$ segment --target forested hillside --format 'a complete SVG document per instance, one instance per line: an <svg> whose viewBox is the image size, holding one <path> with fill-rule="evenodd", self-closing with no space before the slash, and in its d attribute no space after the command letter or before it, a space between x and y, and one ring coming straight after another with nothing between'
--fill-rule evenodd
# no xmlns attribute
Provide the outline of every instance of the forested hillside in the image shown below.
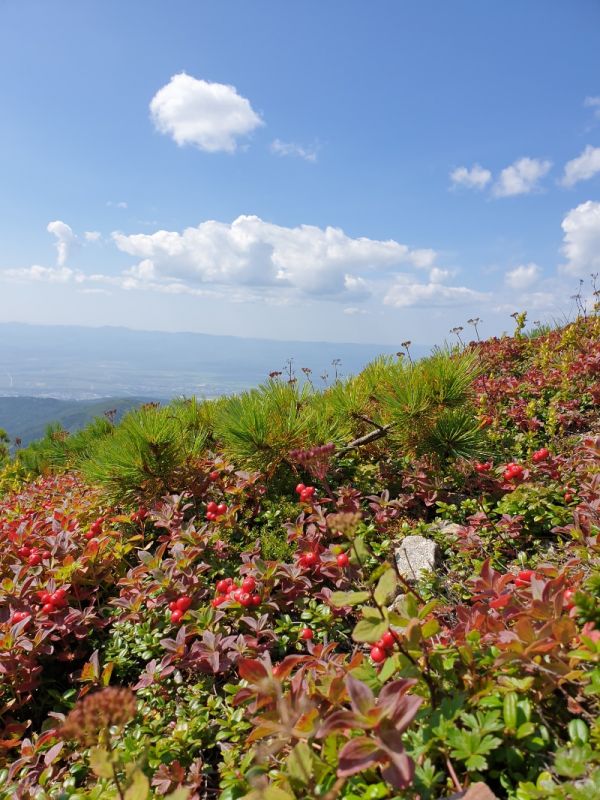
<svg viewBox="0 0 600 800"><path fill-rule="evenodd" d="M589 800L600 797L600 316L582 317L560 328L528 330L521 314L513 335L436 351L421 361L410 350L374 361L356 377L336 381L327 389L277 373L257 389L215 400L149 404L114 423L104 415L75 435L56 429L21 451L0 473L0 798L165 798L280 800L476 797L521 800Z"/></svg>

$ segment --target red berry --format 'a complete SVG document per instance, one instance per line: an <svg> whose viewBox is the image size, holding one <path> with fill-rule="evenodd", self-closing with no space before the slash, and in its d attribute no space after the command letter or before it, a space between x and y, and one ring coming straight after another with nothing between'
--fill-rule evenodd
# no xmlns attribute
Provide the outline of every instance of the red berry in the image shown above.
<svg viewBox="0 0 600 800"><path fill-rule="evenodd" d="M87 540L91 540L95 536L95 532L91 529L84 534L84 536Z"/></svg>
<svg viewBox="0 0 600 800"><path fill-rule="evenodd" d="M47 591L42 591L39 596L42 603L51 603L52 601L52 594Z"/></svg>
<svg viewBox="0 0 600 800"><path fill-rule="evenodd" d="M178 609L172 612L171 611L170 619L171 617L171 622L176 623L177 623L181 620L183 616L183 612L182 611Z"/></svg>
<svg viewBox="0 0 600 800"><path fill-rule="evenodd" d="M261 599L260 595L256 594L251 596L251 601L253 606L257 607L261 605Z"/></svg>
<svg viewBox="0 0 600 800"><path fill-rule="evenodd" d="M239 589L237 589L231 593L231 595L235 601L239 603L241 600L241 595L244 594L242 590L238 588Z"/></svg>
<svg viewBox="0 0 600 800"><path fill-rule="evenodd" d="M303 628L300 634L300 638L303 640L308 641L313 639L314 635L314 634L311 628L307 627Z"/></svg>
<svg viewBox="0 0 600 800"><path fill-rule="evenodd" d="M210 513L214 513L217 511L218 505L215 501L211 501L207 504L206 510Z"/></svg>
<svg viewBox="0 0 600 800"><path fill-rule="evenodd" d="M220 476L219 472L215 470L216 471L211 471L209 474L209 480L213 482L218 480Z"/></svg>
<svg viewBox="0 0 600 800"><path fill-rule="evenodd" d="M169 610L172 611L172 612L177 610L177 605L176 601L173 601L169 602Z"/></svg>
<svg viewBox="0 0 600 800"><path fill-rule="evenodd" d="M45 603L42 607L42 613L48 614L53 613L56 609L54 605L50 602L51 603Z"/></svg>
<svg viewBox="0 0 600 800"><path fill-rule="evenodd" d="M37 566L41 563L42 559L40 555L36 553L32 553L29 557L27 561L30 566Z"/></svg>
<svg viewBox="0 0 600 800"><path fill-rule="evenodd" d="M99 544L99 540L96 538L90 538L88 542L88 549L90 552L94 552L98 550Z"/></svg>
<svg viewBox="0 0 600 800"><path fill-rule="evenodd" d="M388 631L383 634L380 640L384 649L388 649L392 648L395 644L396 640L392 632Z"/></svg>
<svg viewBox="0 0 600 800"><path fill-rule="evenodd" d="M18 611L13 613L11 624L16 624L30 617L30 613L22 611Z"/></svg>
<svg viewBox="0 0 600 800"><path fill-rule="evenodd" d="M566 491L564 495L564 499L566 503L569 503L573 501L574 497L573 493L569 491Z"/></svg>
<svg viewBox="0 0 600 800"><path fill-rule="evenodd" d="M229 591L230 581L226 579L222 579L217 582L216 587L217 592L221 594L225 594Z"/></svg>
<svg viewBox="0 0 600 800"><path fill-rule="evenodd" d="M296 486L295 490L297 494L302 494L306 488L304 484L300 483Z"/></svg>
<svg viewBox="0 0 600 800"><path fill-rule="evenodd" d="M571 610L576 605L574 600L576 592L572 589L567 589L564 593L564 605L567 610Z"/></svg>
<svg viewBox="0 0 600 800"><path fill-rule="evenodd" d="M215 609L228 599L225 595L219 595L211 601L211 604Z"/></svg>
<svg viewBox="0 0 600 800"><path fill-rule="evenodd" d="M530 569L524 569L526 570L521 570L518 575L519 580L530 582L535 573L534 570Z"/></svg>
<svg viewBox="0 0 600 800"><path fill-rule="evenodd" d="M382 663L386 659L387 655L384 649L376 645L371 648L370 655L373 662L378 663Z"/></svg>
<svg viewBox="0 0 600 800"><path fill-rule="evenodd" d="M303 558L305 566L312 566L316 565L319 560L317 554L313 551L309 551L308 553L304 554Z"/></svg>
<svg viewBox="0 0 600 800"><path fill-rule="evenodd" d="M224 503L222 503L217 506L216 512L218 515L222 515L226 513L228 509L227 505Z"/></svg>
<svg viewBox="0 0 600 800"><path fill-rule="evenodd" d="M548 448L544 447L534 452L532 456L533 463L539 463L545 460L549 457L550 453Z"/></svg>
<svg viewBox="0 0 600 800"><path fill-rule="evenodd" d="M251 595L246 592L242 591L239 596L239 602L243 607L247 608L252 604L252 600Z"/></svg>
<svg viewBox="0 0 600 800"><path fill-rule="evenodd" d="M344 568L350 563L350 559L346 553L340 553L337 557L336 561L339 567Z"/></svg>
<svg viewBox="0 0 600 800"><path fill-rule="evenodd" d="M245 592L252 593L256 587L256 582L254 578L248 575L242 582L241 587Z"/></svg>
<svg viewBox="0 0 600 800"><path fill-rule="evenodd" d="M190 597L186 595L180 597L176 602L177 609L183 612L187 611L190 607L192 605L192 601Z"/></svg>

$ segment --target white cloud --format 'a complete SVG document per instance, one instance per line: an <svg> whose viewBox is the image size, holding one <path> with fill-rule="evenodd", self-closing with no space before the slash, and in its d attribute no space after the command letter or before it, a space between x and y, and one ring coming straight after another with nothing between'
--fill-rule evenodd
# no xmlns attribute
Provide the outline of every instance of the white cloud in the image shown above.
<svg viewBox="0 0 600 800"><path fill-rule="evenodd" d="M532 262L531 263L520 265L513 269L508 271L505 276L505 282L508 287L515 290L523 290L530 287L537 282L541 275L541 268L536 264Z"/></svg>
<svg viewBox="0 0 600 800"><path fill-rule="evenodd" d="M57 264L60 268L65 265L72 246L76 240L76 237L70 226L59 220L50 222L47 226L47 231L56 237L56 241L55 245L57 249Z"/></svg>
<svg viewBox="0 0 600 800"><path fill-rule="evenodd" d="M357 307L348 307L343 309L343 314L350 316L361 315L365 315L368 313L365 309L361 309Z"/></svg>
<svg viewBox="0 0 600 800"><path fill-rule="evenodd" d="M121 209L127 209L129 204L125 201L107 201L106 205L109 207L113 207Z"/></svg>
<svg viewBox="0 0 600 800"><path fill-rule="evenodd" d="M595 174L600 173L600 147L593 147L588 145L580 155L566 164L564 170L564 176L561 182L565 187L572 187L578 182L592 178Z"/></svg>
<svg viewBox="0 0 600 800"><path fill-rule="evenodd" d="M468 188L472 188L481 190L491 181L492 177L491 172L480 165L476 163L470 169L464 166L459 167L453 170L450 174L450 179L455 186L464 186Z"/></svg>
<svg viewBox="0 0 600 800"><path fill-rule="evenodd" d="M584 277L600 269L600 202L586 201L568 212L562 222L562 227L564 232L562 253L567 257L567 263L562 266L561 271L570 275Z"/></svg>
<svg viewBox="0 0 600 800"><path fill-rule="evenodd" d="M516 161L511 165L502 170L498 179L493 188L493 194L498 197L505 197L531 193L538 187L538 183L548 172L553 164L549 161L524 157Z"/></svg>
<svg viewBox="0 0 600 800"><path fill-rule="evenodd" d="M73 280L79 281L83 278L80 273L65 266L50 267L46 267L38 265L32 265L31 267L11 269L4 270L2 274L10 279L20 281L46 282L55 283L67 283Z"/></svg>
<svg viewBox="0 0 600 800"><path fill-rule="evenodd" d="M600 119L600 96L587 96L584 101L584 106L594 109L594 116Z"/></svg>
<svg viewBox="0 0 600 800"><path fill-rule="evenodd" d="M237 93L235 87L219 83L213 83L195 78L184 73L179 73L157 92L150 103L151 116L157 130L172 137L177 144L181 146L189 144L208 152L224 151L229 152L235 151L238 139L249 134L258 127L264 124L260 116L253 110L249 101Z"/></svg>
<svg viewBox="0 0 600 800"><path fill-rule="evenodd" d="M384 304L398 308L419 307L450 307L466 305L476 301L483 301L488 299L488 295L463 286L448 286L438 282L432 282L425 284L415 282L413 277L408 275L399 275L384 297Z"/></svg>
<svg viewBox="0 0 600 800"><path fill-rule="evenodd" d="M101 238L101 233L97 231L85 231L84 236L86 241L91 243L98 242Z"/></svg>
<svg viewBox="0 0 600 800"><path fill-rule="evenodd" d="M255 216L240 216L231 223L207 221L181 232L160 230L152 234L133 234L113 233L113 239L120 250L143 260L135 269L137 280L144 274L154 280L177 281L194 284L217 284L235 286L258 286L294 290L311 295L365 295L370 292L368 278L376 278L408 265L419 268L432 266L435 256L434 250L414 250L394 240L383 241L349 237L339 228L304 225L290 228L266 222Z"/></svg>
<svg viewBox="0 0 600 800"><path fill-rule="evenodd" d="M317 147L308 148L292 142L284 142L276 138L271 144L270 148L272 152L280 156L289 156L298 157L310 162L316 162L317 158Z"/></svg>

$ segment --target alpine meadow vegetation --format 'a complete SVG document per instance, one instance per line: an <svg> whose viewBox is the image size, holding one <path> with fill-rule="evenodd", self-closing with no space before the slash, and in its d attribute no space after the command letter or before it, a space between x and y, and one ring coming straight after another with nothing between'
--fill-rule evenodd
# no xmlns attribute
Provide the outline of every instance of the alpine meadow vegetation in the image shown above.
<svg viewBox="0 0 600 800"><path fill-rule="evenodd" d="M257 389L215 400L178 399L167 405L150 404L127 413L120 422L104 416L74 435L52 425L44 438L11 454L0 431L0 794L1 800L147 800L316 800L442 800L483 782L496 797L514 800L592 800L600 795L600 320L597 309L561 326L526 329L526 315L517 314L515 334L481 341L460 341L413 362L408 341L396 358L379 358L359 374L316 389L310 374L275 373ZM406 575L397 556L401 543L418 535L435 545L438 555L433 569Z"/></svg>

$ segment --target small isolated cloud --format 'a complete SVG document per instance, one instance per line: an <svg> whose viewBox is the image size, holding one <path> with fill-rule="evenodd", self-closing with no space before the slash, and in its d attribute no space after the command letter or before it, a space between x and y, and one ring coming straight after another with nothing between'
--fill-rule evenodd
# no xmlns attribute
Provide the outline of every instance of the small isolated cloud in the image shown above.
<svg viewBox="0 0 600 800"><path fill-rule="evenodd" d="M566 164L564 170L564 175L561 182L565 187L571 187L581 181L589 179L600 172L600 147L593 147L588 145L580 155Z"/></svg>
<svg viewBox="0 0 600 800"><path fill-rule="evenodd" d="M76 237L70 226L59 220L50 222L47 226L47 231L56 237L56 241L55 245L57 249L57 264L60 268L65 265L72 247L76 240Z"/></svg>
<svg viewBox="0 0 600 800"><path fill-rule="evenodd" d="M584 277L600 269L600 202L588 201L569 211L563 220L562 227L564 234L562 251L568 262L562 266L561 271L569 275Z"/></svg>
<svg viewBox="0 0 600 800"><path fill-rule="evenodd" d="M87 231L83 234L86 241L91 243L98 242L101 238L101 233L97 231Z"/></svg>
<svg viewBox="0 0 600 800"><path fill-rule="evenodd" d="M192 145L205 152L235 152L240 137L244 137L265 123L252 108L249 100L239 94L234 86L200 80L182 72L173 76L170 81L157 92L150 103L151 118L158 132L171 136L178 145Z"/></svg>
<svg viewBox="0 0 600 800"><path fill-rule="evenodd" d="M523 290L529 288L538 281L541 275L541 268L536 264L532 262L528 264L520 265L513 269L508 271L505 276L505 282L508 287L515 290Z"/></svg>
<svg viewBox="0 0 600 800"><path fill-rule="evenodd" d="M539 181L548 173L552 165L550 161L525 157L518 160L501 171L500 175L493 188L493 194L497 197L504 197L528 194L537 189Z"/></svg>
<svg viewBox="0 0 600 800"><path fill-rule="evenodd" d="M451 307L467 305L475 301L487 300L488 295L463 286L449 286L439 282L431 281L425 284L416 282L412 276L406 275L398 275L394 283L390 288L384 298L384 304L397 308L420 307Z"/></svg>
<svg viewBox="0 0 600 800"><path fill-rule="evenodd" d="M367 315L367 310L356 307L348 307L343 309L344 314L349 316L362 315Z"/></svg>
<svg viewBox="0 0 600 800"><path fill-rule="evenodd" d="M401 267L430 268L435 258L434 250L414 250L394 240L380 241L364 237L352 238L339 228L302 225L292 228L269 223L255 216L240 216L230 224L209 220L182 232L161 230L151 234L127 235L117 232L112 235L118 249L141 260L135 269L135 279L178 281L188 284L217 284L238 287L261 287L292 290L308 295L366 297L370 292L369 280L395 273Z"/></svg>
<svg viewBox="0 0 600 800"><path fill-rule="evenodd" d="M113 207L121 209L127 209L129 204L125 201L107 201L106 205L109 207Z"/></svg>
<svg viewBox="0 0 600 800"><path fill-rule="evenodd" d="M463 186L469 188L481 190L491 181L492 175L489 170L476 163L470 169L465 166L456 167L450 174L450 178L454 186Z"/></svg>
<svg viewBox="0 0 600 800"><path fill-rule="evenodd" d="M315 147L308 148L293 142L284 142L276 138L271 144L270 148L273 153L280 156L285 156L298 157L313 163L317 161L317 148Z"/></svg>
<svg viewBox="0 0 600 800"><path fill-rule="evenodd" d="M593 113L596 118L600 119L600 96L587 96L584 101L584 106L593 109Z"/></svg>

